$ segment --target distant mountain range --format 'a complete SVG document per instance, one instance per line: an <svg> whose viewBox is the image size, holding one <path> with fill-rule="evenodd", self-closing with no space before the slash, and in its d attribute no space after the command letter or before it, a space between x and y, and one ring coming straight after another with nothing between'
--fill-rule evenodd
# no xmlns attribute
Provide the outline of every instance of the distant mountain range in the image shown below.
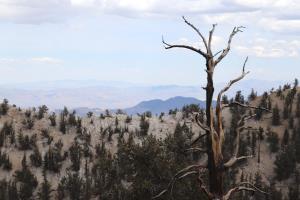
<svg viewBox="0 0 300 200"><path fill-rule="evenodd" d="M205 101L202 101L192 97L184 97L178 96L176 97L170 98L166 100L156 99L147 101L143 101L135 106L128 108L124 109L124 111L128 114L130 114L143 113L147 111L151 111L154 114L159 114L163 112L167 113L170 109L176 109L174 108L181 109L183 106L191 104L196 104L203 108L205 107Z"/></svg>
<svg viewBox="0 0 300 200"><path fill-rule="evenodd" d="M129 109L128 112L134 109L137 110L143 110L144 105L143 101L149 101L155 99L160 99L164 101L170 98L179 96L184 97L190 97L202 100L205 100L205 91L201 89L201 85L190 86L170 85L150 85L113 81L93 81L95 80L77 81L67 80L65 81L36 82L30 83L0 85L0 98L7 98L11 103L24 108L43 105L44 104L48 106L51 110L61 109L65 106L71 109L78 108L82 108L79 110L94 110L117 109ZM247 96L253 87L260 94L265 91L275 88L285 83L285 81L244 80L243 80L231 88L227 95L232 96L239 90ZM227 84L225 83L215 83L215 89L216 93ZM158 104L160 100L155 100ZM145 109L151 108L147 106Z"/></svg>
<svg viewBox="0 0 300 200"><path fill-rule="evenodd" d="M166 100L156 99L151 100L147 101L143 101L132 107L128 108L122 109L125 113L129 115L133 115L139 113L143 113L147 111L153 112L151 113L153 114L160 114L161 112L168 113L170 109L181 109L183 106L193 104L199 105L200 109L205 107L205 101L202 101L192 97L186 97L178 96L176 97L170 98ZM100 113L104 113L104 110L99 109L95 108L79 107L81 108L75 108L76 113L81 116L85 116L89 111L93 112L95 115L99 115ZM110 112L115 112L118 110L116 109L112 109L114 110L110 110ZM56 110L59 111L61 110Z"/></svg>

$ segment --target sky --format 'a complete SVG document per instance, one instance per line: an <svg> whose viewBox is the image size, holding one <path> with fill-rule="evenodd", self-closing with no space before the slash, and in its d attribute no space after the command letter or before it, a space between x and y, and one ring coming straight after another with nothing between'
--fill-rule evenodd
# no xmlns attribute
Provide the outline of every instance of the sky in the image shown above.
<svg viewBox="0 0 300 200"><path fill-rule="evenodd" d="M250 72L247 79L278 80L292 80L300 76L300 0L128 0L0 0L0 72L1 76L0 84L12 84L24 82L66 80L95 80L118 81L156 85L196 85L205 83L204 60L199 54L183 49L175 49L165 50L161 41L162 35L167 42L193 45L201 48L201 38L181 20L183 15L192 23L206 36L214 23L218 23L212 43L215 52L225 48L229 36L234 26L245 26L244 32L237 34L233 39L231 52L217 67L215 77L217 82L225 82L240 74L244 59L249 55L249 60L246 67Z"/></svg>

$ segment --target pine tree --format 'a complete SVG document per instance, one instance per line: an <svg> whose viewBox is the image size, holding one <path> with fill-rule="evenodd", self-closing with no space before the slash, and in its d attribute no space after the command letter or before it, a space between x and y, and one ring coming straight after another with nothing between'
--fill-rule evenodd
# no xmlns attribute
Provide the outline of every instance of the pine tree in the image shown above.
<svg viewBox="0 0 300 200"><path fill-rule="evenodd" d="M87 117L90 118L93 116L93 112L89 111L87 114Z"/></svg>
<svg viewBox="0 0 300 200"><path fill-rule="evenodd" d="M268 136L267 139L267 140L269 143L269 147L271 152L274 153L278 151L279 149L279 139L277 133L276 133L272 131L271 131Z"/></svg>
<svg viewBox="0 0 300 200"><path fill-rule="evenodd" d="M59 130L64 134L66 134L66 115L65 117L64 113L65 112L61 113L61 116L59 126Z"/></svg>
<svg viewBox="0 0 300 200"><path fill-rule="evenodd" d="M20 183L19 192L19 198L22 200L28 200L32 199L32 196L34 191L38 184L36 177L35 177L29 169L27 165L26 158L26 154L24 154L22 161L22 169L20 170L15 171L14 177L15 177L17 183Z"/></svg>
<svg viewBox="0 0 300 200"><path fill-rule="evenodd" d="M280 119L279 109L277 104L276 104L273 109L272 118L272 125L276 126L281 124Z"/></svg>
<svg viewBox="0 0 300 200"><path fill-rule="evenodd" d="M229 103L228 96L227 95L223 95L222 100L223 105L224 104L228 104Z"/></svg>
<svg viewBox="0 0 300 200"><path fill-rule="evenodd" d="M295 154L296 160L299 164L300 162L300 138L299 127L297 130L297 135L295 137L294 142L295 140L294 146L295 144Z"/></svg>
<svg viewBox="0 0 300 200"><path fill-rule="evenodd" d="M43 183L42 181L41 186L38 193L38 199L41 200L50 200L51 198L51 194L52 190L51 189L51 185L48 181L47 177L46 170L44 167L42 172L43 174Z"/></svg>
<svg viewBox="0 0 300 200"><path fill-rule="evenodd" d="M276 155L276 158L274 164L275 166L274 170L276 175L276 179L280 181L284 180L290 177L294 170L296 165L295 154L293 147L290 145L289 145L285 147Z"/></svg>
<svg viewBox="0 0 300 200"><path fill-rule="evenodd" d="M56 198L58 200L64 200L65 198L65 188L64 186L65 176L59 183L56 190L57 191Z"/></svg>
<svg viewBox="0 0 300 200"><path fill-rule="evenodd" d="M62 165L62 163L63 159L61 155L61 151L62 145L56 145L53 149L50 145L48 151L44 156L44 160L43 164L45 169L58 173L59 172ZM60 143L55 143L58 144Z"/></svg>
<svg viewBox="0 0 300 200"><path fill-rule="evenodd" d="M296 109L296 113L295 115L298 119L300 116L300 93L298 93L297 96Z"/></svg>
<svg viewBox="0 0 300 200"><path fill-rule="evenodd" d="M42 157L39 151L38 147L35 147L33 151L33 154L30 155L30 159L33 166L38 167L40 167L42 164Z"/></svg>
<svg viewBox="0 0 300 200"><path fill-rule="evenodd" d="M282 146L284 146L288 145L289 141L289 133L288 129L285 129L284 134L282 140Z"/></svg>
<svg viewBox="0 0 300 200"><path fill-rule="evenodd" d="M10 171L12 168L12 164L10 160L9 155L8 155L4 158L3 163L3 169L8 170L6 171Z"/></svg>
<svg viewBox="0 0 300 200"><path fill-rule="evenodd" d="M288 187L289 191L288 189L288 196L290 200L299 200L299 188L292 185Z"/></svg>
<svg viewBox="0 0 300 200"><path fill-rule="evenodd" d="M69 151L70 159L72 163L72 167L71 165L72 170L77 171L81 170L80 169L81 159L82 153L82 149L80 145L78 143L76 139L73 144L70 148Z"/></svg>
<svg viewBox="0 0 300 200"><path fill-rule="evenodd" d="M41 106L37 109L39 109L38 114L38 119L42 119L43 118L45 113L47 113L48 109L49 108L45 105Z"/></svg>
<svg viewBox="0 0 300 200"><path fill-rule="evenodd" d="M68 123L70 126L76 126L77 125L76 116L76 111L74 110L73 112L69 114Z"/></svg>
<svg viewBox="0 0 300 200"><path fill-rule="evenodd" d="M290 116L289 119L289 128L292 129L294 128L294 120L293 116Z"/></svg>
<svg viewBox="0 0 300 200"><path fill-rule="evenodd" d="M51 126L55 127L56 125L56 115L53 111L52 113L49 117L50 122Z"/></svg>
<svg viewBox="0 0 300 200"><path fill-rule="evenodd" d="M67 172L66 182L66 186L65 186L67 191L68 191L70 199L73 200L80 200L82 199L83 189L84 182L81 177L80 177L78 172L73 173Z"/></svg>
<svg viewBox="0 0 300 200"><path fill-rule="evenodd" d="M274 182L273 181L270 185L270 192L269 199L272 200L282 200L282 196L283 196L281 191L279 189L278 191Z"/></svg>
<svg viewBox="0 0 300 200"><path fill-rule="evenodd" d="M7 191L8 195L6 196L8 196L8 200L19 200L19 197L17 189L17 185L15 181L11 181L8 183L8 187Z"/></svg>
<svg viewBox="0 0 300 200"><path fill-rule="evenodd" d="M255 92L253 88L252 88L251 92L248 98L249 101L251 101L255 100L257 96L257 92Z"/></svg>
<svg viewBox="0 0 300 200"><path fill-rule="evenodd" d="M149 127L149 123L148 120L147 120L145 115L142 115L140 121L140 136L146 136L148 132Z"/></svg>
<svg viewBox="0 0 300 200"><path fill-rule="evenodd" d="M283 114L283 119L288 119L289 115L289 110L287 105L284 105Z"/></svg>
<svg viewBox="0 0 300 200"><path fill-rule="evenodd" d="M91 199L92 191L92 179L90 174L90 170L89 168L87 158L85 161L85 178L84 193L83 198L84 200L88 200Z"/></svg>
<svg viewBox="0 0 300 200"><path fill-rule="evenodd" d="M125 123L129 124L132 120L132 117L131 116L127 116L125 120Z"/></svg>
<svg viewBox="0 0 300 200"><path fill-rule="evenodd" d="M9 109L8 100L6 99L4 99L2 103L0 105L0 115L6 115Z"/></svg>

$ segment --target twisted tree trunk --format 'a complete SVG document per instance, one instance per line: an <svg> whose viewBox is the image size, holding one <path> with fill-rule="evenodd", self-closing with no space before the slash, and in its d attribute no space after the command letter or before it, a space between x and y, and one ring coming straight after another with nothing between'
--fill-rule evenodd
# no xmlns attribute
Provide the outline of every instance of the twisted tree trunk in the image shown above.
<svg viewBox="0 0 300 200"><path fill-rule="evenodd" d="M240 132L250 127L245 127L245 121L255 116L256 115L244 115L238 123L238 126L236 130L237 134L235 145L236 145L234 153L231 159L225 161L223 157L222 150L225 138L224 134L222 118L222 109L225 107L236 106L240 106L252 109L261 109L267 111L269 110L266 109L239 103L240 102L235 102L225 105L222 104L222 98L224 94L232 85L245 77L250 72L245 72L245 66L248 59L247 57L245 61L242 70L242 74L238 77L230 81L218 94L217 99L216 108L214 109L212 104L214 95L214 77L213 77L215 68L228 53L230 51L232 38L239 32L241 32L244 27L240 26L233 29L229 37L226 48L214 54L212 52L211 45L216 24L213 24L212 28L209 32L209 36L207 41L205 38L197 28L183 17L184 22L194 30L200 37L205 47L205 51L189 45L175 45L167 43L162 39L163 44L165 45L165 49L178 48L183 48L194 51L204 57L206 63L207 85L203 88L206 93L206 123L203 124L196 113L195 119L200 128L204 130L206 134L201 134L192 142L192 146L196 144L201 138L206 138L206 143L207 165L191 165L182 170L177 173L167 189L163 191L153 198L157 198L167 192L172 186L176 180L181 179L192 174L198 174L198 180L202 191L206 194L207 198L213 200L217 199L222 200L229 200L234 192L245 191L256 191L263 192L249 183L241 183L237 186L231 189L225 194L224 191L224 176L225 170L233 166L240 160L246 159L253 156L239 156ZM208 169L209 187L207 188L204 184L201 178L202 168Z"/></svg>

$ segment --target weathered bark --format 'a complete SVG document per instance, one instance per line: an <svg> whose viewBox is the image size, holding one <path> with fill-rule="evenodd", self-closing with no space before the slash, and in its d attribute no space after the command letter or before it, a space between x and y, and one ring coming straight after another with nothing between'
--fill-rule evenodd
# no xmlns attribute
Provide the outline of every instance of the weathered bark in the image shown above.
<svg viewBox="0 0 300 200"><path fill-rule="evenodd" d="M214 71L216 67L228 53L230 51L232 39L238 32L242 32L242 27L235 27L229 37L226 48L214 54L212 53L211 45L216 24L213 24L212 28L209 32L208 42L197 28L183 17L185 23L193 29L200 36L205 48L205 51L192 46L184 45L173 45L168 43L163 40L162 41L166 49L177 48L182 48L194 51L204 57L206 64L207 83L204 89L206 93L206 123L201 123L196 114L195 119L200 128L204 130L206 134L200 134L192 143L194 146L201 138L206 137L206 142L207 166L204 167L208 170L209 180L209 189L207 190L201 179L200 169L198 178L201 190L207 195L208 199L214 199L227 200L235 192L245 190L255 190L255 188L248 188L244 186L237 187L230 190L225 195L223 186L225 170L233 165L238 161L252 156L239 156L238 154L240 139L240 133L244 128L244 121L251 118L253 116L244 116L238 124L236 143L236 149L231 159L226 162L223 157L222 149L225 138L222 120L222 111L223 107L222 102L222 96L232 85L245 77L250 72L245 72L245 67L248 57L244 63L242 73L239 77L230 81L218 94L216 108L214 114L214 109L212 105L214 94ZM196 172L193 166L191 171L184 169L185 174L180 177L185 177L191 174L195 174ZM257 107L236 103L234 105L246 107L252 109L261 109ZM221 53L219 57L215 58L219 53ZM228 107L232 105L224 105L224 107ZM162 196L160 195L156 196L157 197ZM167 192L168 190L163 191ZM267 109L261 108L265 110Z"/></svg>

